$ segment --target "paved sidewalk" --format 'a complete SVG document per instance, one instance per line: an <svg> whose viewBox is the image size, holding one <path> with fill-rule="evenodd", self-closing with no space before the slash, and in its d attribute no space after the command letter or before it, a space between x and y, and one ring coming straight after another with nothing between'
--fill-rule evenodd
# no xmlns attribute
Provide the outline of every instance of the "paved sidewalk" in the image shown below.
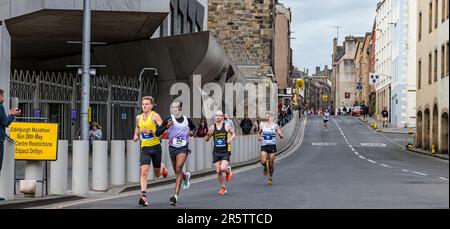
<svg viewBox="0 0 450 229"><path fill-rule="evenodd" d="M410 133L410 128L398 128L391 127L390 128L391 124L388 124L388 128L384 128L378 129L379 128L380 128L382 124L381 121L375 120L374 118L370 117L366 117L365 121L363 117L358 117L359 120L365 123L369 126L372 127L372 122L375 121L377 125L377 132L378 131L382 133L389 134L408 134L415 135L416 131L416 128L411 128L412 129L412 133ZM438 158L445 160L449 160L449 155L447 154L432 154L431 150L427 150L416 148L412 148L414 149L406 149L409 151L421 154Z"/></svg>

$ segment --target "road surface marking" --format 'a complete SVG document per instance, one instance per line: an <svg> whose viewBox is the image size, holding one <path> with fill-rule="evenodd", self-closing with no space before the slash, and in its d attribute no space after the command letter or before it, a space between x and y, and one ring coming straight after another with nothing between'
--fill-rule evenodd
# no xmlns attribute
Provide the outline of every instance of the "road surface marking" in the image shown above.
<svg viewBox="0 0 450 229"><path fill-rule="evenodd" d="M428 174L417 172L411 172L418 175L427 176L428 176Z"/></svg>
<svg viewBox="0 0 450 229"><path fill-rule="evenodd" d="M408 170L404 169L401 170L404 172L410 172Z"/></svg>
<svg viewBox="0 0 450 229"><path fill-rule="evenodd" d="M372 161L374 160L366 159L370 162L376 164L378 162Z"/></svg>
<svg viewBox="0 0 450 229"><path fill-rule="evenodd" d="M387 145L383 143L361 143L360 142L361 146L374 147L386 147Z"/></svg>
<svg viewBox="0 0 450 229"><path fill-rule="evenodd" d="M381 166L389 168L393 168L392 167L384 164L380 164Z"/></svg>
<svg viewBox="0 0 450 229"><path fill-rule="evenodd" d="M444 180L449 181L449 179L442 177L440 177L438 178Z"/></svg>
<svg viewBox="0 0 450 229"><path fill-rule="evenodd" d="M366 159L366 158L360 155L359 157L362 159Z"/></svg>
<svg viewBox="0 0 450 229"><path fill-rule="evenodd" d="M333 146L337 145L337 143L331 142L313 142L312 145L315 146Z"/></svg>

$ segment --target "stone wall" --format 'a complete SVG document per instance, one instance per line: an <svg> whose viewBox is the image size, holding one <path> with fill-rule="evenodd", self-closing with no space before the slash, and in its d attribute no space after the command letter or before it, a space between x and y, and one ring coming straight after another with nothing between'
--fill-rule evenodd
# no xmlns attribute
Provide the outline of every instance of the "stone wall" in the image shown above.
<svg viewBox="0 0 450 229"><path fill-rule="evenodd" d="M220 44L224 49L228 56L238 65L272 65L272 43L274 35L273 22L273 13L275 0L209 0L208 28L218 40Z"/></svg>

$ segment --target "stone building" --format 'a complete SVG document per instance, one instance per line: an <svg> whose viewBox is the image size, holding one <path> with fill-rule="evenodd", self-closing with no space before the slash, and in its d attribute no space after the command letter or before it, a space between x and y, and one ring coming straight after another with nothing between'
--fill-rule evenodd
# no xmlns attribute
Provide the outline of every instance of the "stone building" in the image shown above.
<svg viewBox="0 0 450 229"><path fill-rule="evenodd" d="M334 91L334 101L335 111L337 114L337 109L340 109L344 107L352 107L355 105L356 99L355 95L356 91L355 78L355 64L354 59L356 52L356 46L359 41L363 41L364 38L361 37L347 36L343 44L344 45L340 47L334 44L334 52L333 56L337 59L333 64L333 82L335 86Z"/></svg>
<svg viewBox="0 0 450 229"><path fill-rule="evenodd" d="M373 112L372 107L374 108L375 104L375 93L374 86L369 83L370 73L373 73L372 56L372 33L366 33L364 40L357 42L357 49L354 60L356 69L355 85L361 84L362 88L356 90L356 100L359 105L365 105L369 107L369 112Z"/></svg>
<svg viewBox="0 0 450 229"><path fill-rule="evenodd" d="M434 144L437 152L448 153L449 129L448 117L449 111L449 25L449 0L434 0L432 1L418 1L417 10L417 18L418 22L417 35L417 114L416 147L430 150Z"/></svg>

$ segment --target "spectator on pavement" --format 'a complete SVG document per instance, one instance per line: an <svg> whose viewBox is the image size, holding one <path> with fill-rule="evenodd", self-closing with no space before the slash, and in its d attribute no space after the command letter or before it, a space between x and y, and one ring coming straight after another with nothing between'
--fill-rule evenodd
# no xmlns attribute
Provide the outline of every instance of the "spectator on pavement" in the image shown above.
<svg viewBox="0 0 450 229"><path fill-rule="evenodd" d="M245 115L245 118L241 121L240 126L244 135L249 135L252 129L253 125L252 121L249 119L247 115Z"/></svg>
<svg viewBox="0 0 450 229"><path fill-rule="evenodd" d="M208 128L206 120L203 117L200 121L199 126L197 129L196 136L200 138L202 138L206 136L208 131Z"/></svg>

